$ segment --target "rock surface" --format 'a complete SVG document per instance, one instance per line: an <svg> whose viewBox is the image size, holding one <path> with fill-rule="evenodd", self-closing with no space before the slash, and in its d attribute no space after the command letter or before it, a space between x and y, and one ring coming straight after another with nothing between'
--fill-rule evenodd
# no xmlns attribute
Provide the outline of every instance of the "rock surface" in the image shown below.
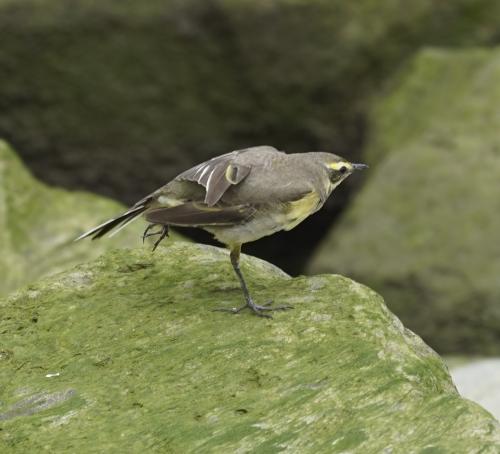
<svg viewBox="0 0 500 454"><path fill-rule="evenodd" d="M497 237L500 230L500 138L498 126L500 122L500 49L463 51L425 50L414 60L395 83L392 93L378 105L374 112L375 134L372 148L367 152L373 164L369 180L343 219L319 248L309 268L310 272L338 272L362 281L382 294L390 307L404 323L440 352L479 353L500 353L500 242Z"/></svg>
<svg viewBox="0 0 500 454"><path fill-rule="evenodd" d="M500 425L481 407L459 397L440 358L386 309L382 298L367 288L342 276L325 276L290 278L275 267L252 257L242 256L242 269L257 302L273 299L295 305L294 311L276 314L274 320L260 319L246 312L236 315L211 311L219 306L232 307L242 303L241 291L231 271L227 251L177 241L153 254L146 250L120 250L107 253L95 261L34 284L0 302L0 331L3 335L0 357L1 420L0 443L1 452L90 452L289 452L293 453L468 452L496 453L500 448Z"/></svg>
<svg viewBox="0 0 500 454"><path fill-rule="evenodd" d="M72 242L75 238L86 230L123 211L124 207L120 204L105 198L82 192L72 192L47 186L34 179L14 153L5 142L0 141L0 243L1 247L0 262L0 295L4 295L20 286L33 281L42 276L61 271L76 264L96 258L107 249L140 244L140 236L144 228L144 222L138 221L112 238L90 244Z"/></svg>

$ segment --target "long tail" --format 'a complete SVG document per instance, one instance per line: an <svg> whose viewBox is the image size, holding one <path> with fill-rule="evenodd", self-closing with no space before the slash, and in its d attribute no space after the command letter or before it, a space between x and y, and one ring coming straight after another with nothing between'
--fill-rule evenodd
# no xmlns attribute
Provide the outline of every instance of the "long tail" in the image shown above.
<svg viewBox="0 0 500 454"><path fill-rule="evenodd" d="M77 241L92 236L92 240L100 238L113 230L115 231L109 236L113 236L141 215L147 208L149 204L146 203L134 206L126 212L115 218L111 219L100 225L86 232L74 240Z"/></svg>

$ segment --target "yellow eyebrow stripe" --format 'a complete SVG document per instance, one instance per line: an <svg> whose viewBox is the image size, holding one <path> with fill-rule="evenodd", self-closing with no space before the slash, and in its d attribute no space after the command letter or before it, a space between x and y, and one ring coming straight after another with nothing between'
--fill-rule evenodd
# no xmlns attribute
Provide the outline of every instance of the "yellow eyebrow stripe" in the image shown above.
<svg viewBox="0 0 500 454"><path fill-rule="evenodd" d="M327 167L334 170L340 170L341 167L346 167L351 170L352 166L349 162L344 161L340 161L338 162L334 162L327 164Z"/></svg>

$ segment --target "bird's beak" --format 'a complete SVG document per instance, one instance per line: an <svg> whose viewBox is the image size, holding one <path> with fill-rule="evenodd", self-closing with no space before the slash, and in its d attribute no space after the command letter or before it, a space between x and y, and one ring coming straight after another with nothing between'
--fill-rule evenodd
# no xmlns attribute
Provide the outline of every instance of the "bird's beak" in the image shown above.
<svg viewBox="0 0 500 454"><path fill-rule="evenodd" d="M352 163L352 168L355 170L362 170L368 168L369 166L365 164L359 163Z"/></svg>

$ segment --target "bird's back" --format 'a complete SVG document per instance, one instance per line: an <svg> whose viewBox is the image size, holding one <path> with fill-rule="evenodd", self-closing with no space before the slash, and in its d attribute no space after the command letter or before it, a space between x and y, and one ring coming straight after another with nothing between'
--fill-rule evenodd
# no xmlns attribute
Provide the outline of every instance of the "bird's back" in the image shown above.
<svg viewBox="0 0 500 454"><path fill-rule="evenodd" d="M318 161L307 159L306 154L288 154L272 149L264 152L260 146L235 156L234 163L251 167L249 174L239 185L229 188L221 199L222 203L229 204L253 203L252 204L287 201L294 200L316 189L324 186L324 173L320 171Z"/></svg>

